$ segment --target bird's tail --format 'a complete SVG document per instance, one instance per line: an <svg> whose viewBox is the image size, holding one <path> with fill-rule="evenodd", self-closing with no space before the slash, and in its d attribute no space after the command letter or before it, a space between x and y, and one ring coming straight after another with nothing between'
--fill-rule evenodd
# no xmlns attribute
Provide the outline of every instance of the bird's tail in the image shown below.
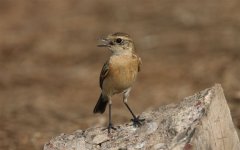
<svg viewBox="0 0 240 150"><path fill-rule="evenodd" d="M95 106L94 111L93 109L93 113L104 113L105 110L108 102L109 100L108 96L104 96L106 95L101 94L96 105Z"/></svg>

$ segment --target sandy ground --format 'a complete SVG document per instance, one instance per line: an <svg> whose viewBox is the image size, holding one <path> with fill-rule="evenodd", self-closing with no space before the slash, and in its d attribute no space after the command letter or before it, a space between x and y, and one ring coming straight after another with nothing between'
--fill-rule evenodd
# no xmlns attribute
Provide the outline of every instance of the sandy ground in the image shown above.
<svg viewBox="0 0 240 150"><path fill-rule="evenodd" d="M0 149L9 150L35 150L42 149L44 143L63 132L68 133L78 129L84 129L94 126L105 126L107 122L107 112L103 115L93 115L92 111L100 93L98 82L99 74L102 66L109 56L109 51L95 47L99 38L110 33L118 31L129 33L134 39L138 54L142 57L143 63L142 70L130 96L129 104L137 114L147 110L157 108L162 105L178 101L198 91L211 86L215 83L221 83L230 107L235 125L240 129L240 8L240 2L236 0L209 1L205 0L200 1L196 0L164 0L160 1L154 0L131 0L114 1L108 0L99 1L79 0L54 0L50 1L44 0L28 0L18 1L10 0L8 1L0 1L0 126ZM122 103L121 96L115 96L113 102L113 120L115 124L129 121L130 115Z"/></svg>

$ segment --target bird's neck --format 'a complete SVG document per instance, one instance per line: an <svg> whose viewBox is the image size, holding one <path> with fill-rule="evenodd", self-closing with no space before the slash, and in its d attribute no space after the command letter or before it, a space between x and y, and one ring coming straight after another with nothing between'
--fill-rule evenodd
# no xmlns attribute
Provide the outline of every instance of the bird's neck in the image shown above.
<svg viewBox="0 0 240 150"><path fill-rule="evenodd" d="M119 56L124 55L131 56L133 53L130 51L124 51L118 52L120 51L114 51L113 53L112 51L112 56Z"/></svg>

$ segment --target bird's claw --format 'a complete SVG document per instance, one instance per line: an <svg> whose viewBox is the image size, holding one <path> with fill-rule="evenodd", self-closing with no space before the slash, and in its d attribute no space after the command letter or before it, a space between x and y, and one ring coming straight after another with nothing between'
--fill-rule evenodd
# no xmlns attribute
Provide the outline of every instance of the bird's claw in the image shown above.
<svg viewBox="0 0 240 150"><path fill-rule="evenodd" d="M134 118L130 120L133 122L133 126L135 127L139 127L143 125L143 123L145 120L146 119L142 119L138 118L141 116L136 116L138 117L134 117Z"/></svg>
<svg viewBox="0 0 240 150"><path fill-rule="evenodd" d="M111 132L111 129L116 130L118 129L114 127L112 123L109 123L107 128L102 129L105 130L107 129L108 130L108 134L112 133Z"/></svg>

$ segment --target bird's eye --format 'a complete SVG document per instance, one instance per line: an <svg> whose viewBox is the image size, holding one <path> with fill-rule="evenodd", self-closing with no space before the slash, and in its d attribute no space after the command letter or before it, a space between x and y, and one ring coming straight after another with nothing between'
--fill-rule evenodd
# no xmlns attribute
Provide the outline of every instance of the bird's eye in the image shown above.
<svg viewBox="0 0 240 150"><path fill-rule="evenodd" d="M123 40L121 38L117 38L115 42L119 44L122 43Z"/></svg>

